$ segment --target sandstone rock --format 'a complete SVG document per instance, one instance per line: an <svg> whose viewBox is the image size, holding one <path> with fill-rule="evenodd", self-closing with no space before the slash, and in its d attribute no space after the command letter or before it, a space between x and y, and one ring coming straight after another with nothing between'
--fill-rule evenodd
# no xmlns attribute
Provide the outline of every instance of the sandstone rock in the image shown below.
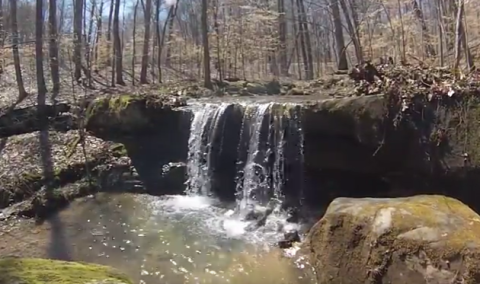
<svg viewBox="0 0 480 284"><path fill-rule="evenodd" d="M317 279L319 284L328 283L356 284L365 283L388 283L393 284L416 283L434 283L438 284L457 283L480 283L480 217L467 206L455 199L437 195L421 195L407 198L337 198L330 204L324 217L311 229L302 250L309 254L311 263L317 270Z"/></svg>
<svg viewBox="0 0 480 284"><path fill-rule="evenodd" d="M104 266L93 264L59 261L43 259L4 258L0 260L0 283L45 284L61 283L68 284L94 284L98 283L121 284L131 284L132 282L126 276L111 268Z"/></svg>

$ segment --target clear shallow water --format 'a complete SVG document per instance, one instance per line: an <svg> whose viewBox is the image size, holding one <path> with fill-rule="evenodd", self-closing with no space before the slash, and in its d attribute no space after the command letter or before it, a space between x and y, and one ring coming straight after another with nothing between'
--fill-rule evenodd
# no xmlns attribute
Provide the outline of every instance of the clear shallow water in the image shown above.
<svg viewBox="0 0 480 284"><path fill-rule="evenodd" d="M167 284L196 283L275 283L279 284L314 283L310 278L311 270L300 259L295 266L293 260L282 257L282 252L270 246L282 236L278 228L296 225L285 223L283 216L270 217L266 225L259 230L250 232L245 230L249 223L241 221L227 206L219 206L215 200L199 196L172 196L160 197L124 194L118 195L100 194L96 196L76 201L58 215L57 222L61 223L68 238L67 247L58 249L70 250L73 260L90 261L113 266L125 272L138 283L163 283Z"/></svg>

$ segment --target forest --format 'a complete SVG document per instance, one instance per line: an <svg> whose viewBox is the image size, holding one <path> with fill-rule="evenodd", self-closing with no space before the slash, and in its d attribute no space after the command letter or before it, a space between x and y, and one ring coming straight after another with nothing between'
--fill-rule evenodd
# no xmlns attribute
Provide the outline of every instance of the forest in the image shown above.
<svg viewBox="0 0 480 284"><path fill-rule="evenodd" d="M212 81L239 78L251 80L271 80L275 78L290 78L294 80L313 80L337 70L345 70L365 61L434 66L471 70L478 53L480 31L478 27L480 10L472 1L458 0L276 0L250 1L244 0L61 0L0 0L1 88L8 90L16 89L20 100L33 92L42 97L50 91L54 100L62 89L71 89L74 84L88 90L128 85L158 84L182 80L198 80L207 88L212 88Z"/></svg>

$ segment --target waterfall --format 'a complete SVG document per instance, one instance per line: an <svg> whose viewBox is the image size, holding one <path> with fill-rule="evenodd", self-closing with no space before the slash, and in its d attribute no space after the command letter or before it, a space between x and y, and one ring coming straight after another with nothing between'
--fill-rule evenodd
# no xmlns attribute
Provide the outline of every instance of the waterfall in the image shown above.
<svg viewBox="0 0 480 284"><path fill-rule="evenodd" d="M236 184L233 189L237 204L237 211L241 214L247 212L257 205L273 208L279 208L287 198L300 201L303 181L303 133L301 127L301 107L293 104L261 103L235 104L241 108L241 121L236 125L232 125L227 118L232 113L226 109L234 104L222 103L224 104L206 104L194 110L189 141L187 170L188 176L188 193L193 194L212 195L212 171L223 172L213 166L212 161L222 160L226 156L230 157L231 153L223 149L223 136L236 134L237 140L229 140L229 144L236 141L234 159L229 167L234 167ZM220 163L224 167L229 163ZM222 187L220 190L229 190Z"/></svg>
<svg viewBox="0 0 480 284"><path fill-rule="evenodd" d="M187 173L188 177L187 186L188 193L195 194L210 195L210 182L212 142L218 130L220 119L228 106L228 104L222 104L218 105L214 104L207 104L195 111L190 129L190 135L188 143L188 150Z"/></svg>
<svg viewBox="0 0 480 284"><path fill-rule="evenodd" d="M251 201L261 201L261 199L265 200L266 191L268 190L268 173L265 165L267 164L266 157L267 153L261 150L261 136L263 123L272 104L263 104L261 105L247 105L245 109L244 120L243 127L248 127L248 140L247 158L244 164L243 173L243 177L237 185L237 196L239 199L239 205L241 210L244 210L251 205Z"/></svg>

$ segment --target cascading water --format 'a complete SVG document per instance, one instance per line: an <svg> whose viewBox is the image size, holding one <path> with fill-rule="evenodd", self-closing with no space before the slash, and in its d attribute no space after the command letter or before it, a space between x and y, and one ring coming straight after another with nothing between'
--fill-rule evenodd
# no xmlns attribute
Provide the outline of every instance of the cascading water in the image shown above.
<svg viewBox="0 0 480 284"><path fill-rule="evenodd" d="M268 174L265 167L268 157L268 153L261 151L261 136L263 123L272 104L263 104L261 105L248 105L245 107L244 122L241 127L248 127L248 140L247 158L242 172L243 176L238 179L237 190L237 197L239 200L239 209L242 211L251 209L249 207L253 205L252 202L257 201L263 203L265 202L265 198L268 194Z"/></svg>
<svg viewBox="0 0 480 284"><path fill-rule="evenodd" d="M258 210L269 211L264 216L274 215L285 219L285 214L280 214L283 206L287 200L287 206L298 206L301 198L302 185L303 149L303 134L300 126L301 114L301 108L292 104L258 103L245 104L241 105L243 118L240 125L229 125L225 117L232 114L226 109L234 104L224 103L220 104L207 104L194 110L194 117L192 122L189 143L189 158L187 166L189 178L188 183L188 194L212 195L212 172L214 171L213 160L217 161L228 155L222 144L223 140L219 136L237 134L236 158L235 191L237 205L233 215L245 219L250 212ZM224 133L224 129L228 129L229 133ZM228 191L227 187L219 190Z"/></svg>
<svg viewBox="0 0 480 284"><path fill-rule="evenodd" d="M190 135L188 143L188 151L187 172L188 176L187 187L188 193L205 195L206 196L210 195L210 172L212 145L213 140L218 134L218 128L223 127L219 125L220 119L228 106L228 104L207 104L194 112L194 115L190 130Z"/></svg>

